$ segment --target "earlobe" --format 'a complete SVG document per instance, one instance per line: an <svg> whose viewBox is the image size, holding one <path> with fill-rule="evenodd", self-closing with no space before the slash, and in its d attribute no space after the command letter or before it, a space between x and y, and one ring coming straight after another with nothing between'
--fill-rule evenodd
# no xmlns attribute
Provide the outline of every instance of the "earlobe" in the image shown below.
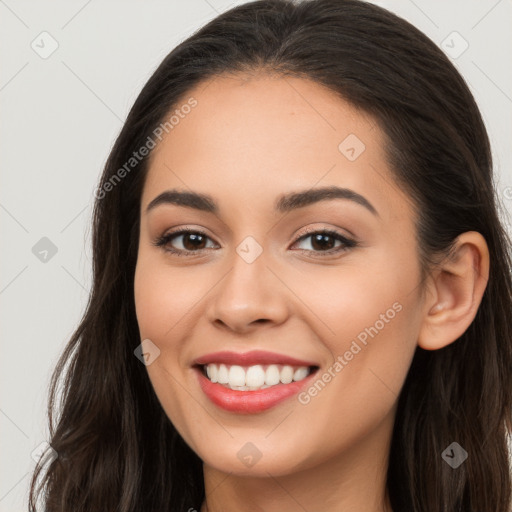
<svg viewBox="0 0 512 512"><path fill-rule="evenodd" d="M435 271L429 283L428 295L424 305L424 314L418 338L418 345L425 350L436 350L444 347L457 340L467 329L474 319L481 302L488 281L489 271L489 253L486 241L480 233L472 231L461 234L457 239L453 252Z"/></svg>

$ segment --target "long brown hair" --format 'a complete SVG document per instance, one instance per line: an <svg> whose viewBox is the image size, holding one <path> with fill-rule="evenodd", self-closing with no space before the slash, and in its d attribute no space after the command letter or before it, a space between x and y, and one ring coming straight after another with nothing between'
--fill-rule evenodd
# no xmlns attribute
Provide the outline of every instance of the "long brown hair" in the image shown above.
<svg viewBox="0 0 512 512"><path fill-rule="evenodd" d="M456 237L467 230L483 234L490 250L490 278L474 321L460 338L442 350L426 351L418 347L398 401L387 479L387 489L394 512L509 512L511 485L507 440L511 427L512 307L511 242L498 216L500 205L494 190L490 145L482 118L466 83L442 51L418 29L385 9L357 0L262 0L237 6L223 13L176 47L163 61L139 94L115 143L101 177L93 215L93 287L83 319L65 349L51 379L48 407L50 443L59 456L44 468L37 466L30 485L30 510L36 510L36 499L42 498L46 512L135 511L183 511L199 507L204 498L202 462L177 433L157 399L143 364L133 354L140 341L134 306L134 274L138 244L141 194L149 158L145 157L119 180L121 168L195 85L220 73L264 69L280 74L312 79L338 93L342 98L373 116L387 137L387 155L397 183L410 195L420 215L416 228L424 275L431 271L438 256L448 254ZM456 440L468 454L468 459L455 470L442 459L443 451ZM63 377L61 403L56 400L60 377Z"/></svg>

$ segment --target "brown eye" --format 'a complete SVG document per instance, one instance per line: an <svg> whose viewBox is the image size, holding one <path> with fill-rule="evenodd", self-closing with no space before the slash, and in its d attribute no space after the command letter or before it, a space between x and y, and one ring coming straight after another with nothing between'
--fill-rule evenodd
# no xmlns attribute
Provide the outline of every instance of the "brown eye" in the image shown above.
<svg viewBox="0 0 512 512"><path fill-rule="evenodd" d="M183 255L188 256L207 248L205 245L210 238L204 233L198 230L184 229L182 230L166 234L158 238L153 244L154 245L160 247L165 251L178 255ZM181 247L176 248L170 243L176 240L181 240Z"/></svg>
<svg viewBox="0 0 512 512"><path fill-rule="evenodd" d="M325 253L329 254L341 252L345 251L353 247L357 246L357 242L353 240L349 239L337 232L332 230L320 230L322 231L313 232L299 238L296 243L305 240L311 239L310 245L311 249L300 249L301 251ZM336 242L340 242L339 246L335 248Z"/></svg>
<svg viewBox="0 0 512 512"><path fill-rule="evenodd" d="M188 233L180 235L182 238L182 244L186 250L195 250L204 248L206 237L200 234ZM176 237L171 237L174 238Z"/></svg>

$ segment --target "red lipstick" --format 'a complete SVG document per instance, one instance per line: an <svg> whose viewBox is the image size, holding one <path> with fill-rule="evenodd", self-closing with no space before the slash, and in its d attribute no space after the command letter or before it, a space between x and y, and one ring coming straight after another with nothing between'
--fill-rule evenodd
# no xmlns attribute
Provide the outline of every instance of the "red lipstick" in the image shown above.
<svg viewBox="0 0 512 512"><path fill-rule="evenodd" d="M311 361L300 360L289 356L261 350L255 350L243 353L239 353L228 351L223 351L207 354L198 358L193 361L193 365L203 365L211 363L246 366L261 364L261 365L270 364L278 364L294 366L318 366L318 363Z"/></svg>
<svg viewBox="0 0 512 512"><path fill-rule="evenodd" d="M244 414L252 414L262 412L275 406L288 398L297 394L312 382L318 368L318 363L311 361L301 360L284 355L265 351L256 350L251 352L239 353L225 351L208 354L197 358L193 363L200 387L207 397L216 405L227 411ZM202 367L210 363L230 365L237 365L245 367L256 365L289 365L295 367L313 367L310 374L303 379L285 384L281 383L264 388L251 391L234 390L224 385L212 382L204 373Z"/></svg>

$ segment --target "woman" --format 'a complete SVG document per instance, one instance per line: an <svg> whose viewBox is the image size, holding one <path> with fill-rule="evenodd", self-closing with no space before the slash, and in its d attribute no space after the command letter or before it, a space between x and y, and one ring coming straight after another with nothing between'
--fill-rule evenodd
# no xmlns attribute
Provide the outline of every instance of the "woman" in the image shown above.
<svg viewBox="0 0 512 512"><path fill-rule="evenodd" d="M511 309L510 241L500 222L494 192L489 142L480 113L463 79L436 45L407 22L381 8L355 0L315 0L301 3L276 0L247 3L223 13L174 49L159 66L138 97L113 148L97 190L93 228L94 276L92 293L85 316L61 358L52 381L50 407L54 404L57 380L68 362L62 411L54 427L50 408L50 444L58 455L43 475L46 511L139 510L229 511L233 510L498 511L509 511L511 487L507 441L511 425L512 335L508 320ZM31 510L35 510L37 470L31 488Z"/></svg>

